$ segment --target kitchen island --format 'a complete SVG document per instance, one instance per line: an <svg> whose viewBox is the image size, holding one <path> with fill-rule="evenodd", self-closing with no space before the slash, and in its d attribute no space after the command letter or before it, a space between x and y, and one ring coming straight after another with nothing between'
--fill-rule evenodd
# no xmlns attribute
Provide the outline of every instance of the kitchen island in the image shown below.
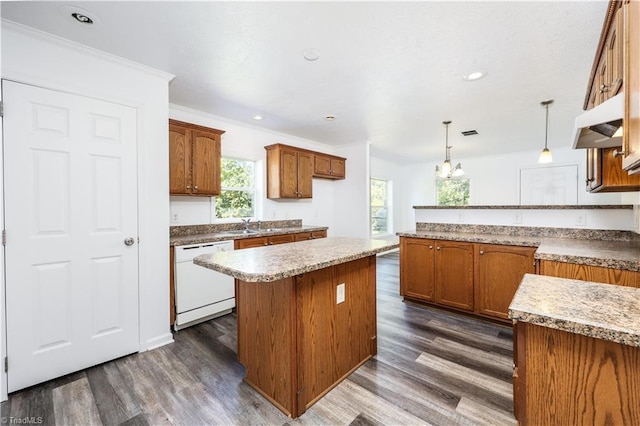
<svg viewBox="0 0 640 426"><path fill-rule="evenodd" d="M523 279L509 308L509 315L514 321L514 413L520 425L555 424L595 424L640 425L640 288L635 288L528 274Z"/></svg>
<svg viewBox="0 0 640 426"><path fill-rule="evenodd" d="M245 381L253 387L287 415L296 418L352 372L376 354L376 254L396 248L398 239L378 240L346 238L324 238L321 239L200 256L194 259L194 263L235 277L238 326L238 360L246 368Z"/></svg>

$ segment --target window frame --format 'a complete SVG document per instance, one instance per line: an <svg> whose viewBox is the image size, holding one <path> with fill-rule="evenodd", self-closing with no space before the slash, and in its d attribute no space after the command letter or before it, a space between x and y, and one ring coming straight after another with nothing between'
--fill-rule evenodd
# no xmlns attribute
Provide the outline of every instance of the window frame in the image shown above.
<svg viewBox="0 0 640 426"><path fill-rule="evenodd" d="M223 156L221 159L221 170L224 166L224 159L233 160L240 162L252 163L253 167L253 187L235 187L223 186L222 177L221 175L221 189L220 194L217 198L213 209L213 216L216 221L223 222L233 221L241 219L255 218L257 214L257 198L256 196L258 192L257 183L257 177L258 161L251 159L244 158L233 156ZM218 200L226 190L228 192L230 191L251 193L251 198L252 216L217 217L218 210Z"/></svg>
<svg viewBox="0 0 640 426"><path fill-rule="evenodd" d="M388 179L370 177L369 190L369 234L371 237L375 237L387 235L391 235L393 232L392 207L392 181ZM373 181L377 181L384 182L385 186L385 205L373 205L372 203L373 199L371 195L371 187ZM386 218L385 216L386 229L382 232L374 234L373 225L374 218L371 210L375 207L386 209Z"/></svg>
<svg viewBox="0 0 640 426"><path fill-rule="evenodd" d="M470 182L470 178L466 176L461 176L457 177L435 177L435 206L464 206L469 205L471 199ZM439 182L451 182L454 181L467 181L467 189L466 200L461 204L442 204L440 201L440 193Z"/></svg>

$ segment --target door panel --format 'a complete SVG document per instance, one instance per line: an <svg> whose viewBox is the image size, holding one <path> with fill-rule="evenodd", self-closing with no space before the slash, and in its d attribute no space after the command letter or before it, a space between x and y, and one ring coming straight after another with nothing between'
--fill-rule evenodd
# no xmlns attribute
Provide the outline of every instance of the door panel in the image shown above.
<svg viewBox="0 0 640 426"><path fill-rule="evenodd" d="M8 234L5 253L7 324L8 388L10 392L122 356L138 350L138 267L137 230L136 109L103 101L11 82L3 81L3 96L6 106L4 119L5 226ZM133 238L134 245L124 245L125 238Z"/></svg>

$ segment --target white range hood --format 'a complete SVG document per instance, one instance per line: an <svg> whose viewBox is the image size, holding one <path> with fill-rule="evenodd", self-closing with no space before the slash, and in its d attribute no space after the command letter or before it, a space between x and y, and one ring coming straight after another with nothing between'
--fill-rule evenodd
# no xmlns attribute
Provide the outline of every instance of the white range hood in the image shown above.
<svg viewBox="0 0 640 426"><path fill-rule="evenodd" d="M624 108L624 93L619 94L578 116L575 121L573 136L573 149L602 148L618 147L622 145L622 139L621 132L615 133L622 128Z"/></svg>

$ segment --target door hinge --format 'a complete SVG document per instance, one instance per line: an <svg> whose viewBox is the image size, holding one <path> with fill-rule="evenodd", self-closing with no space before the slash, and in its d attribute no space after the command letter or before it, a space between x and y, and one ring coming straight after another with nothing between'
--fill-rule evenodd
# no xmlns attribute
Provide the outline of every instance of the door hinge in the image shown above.
<svg viewBox="0 0 640 426"><path fill-rule="evenodd" d="M3 101L0 101L0 117L3 117L4 115L4 105Z"/></svg>
<svg viewBox="0 0 640 426"><path fill-rule="evenodd" d="M8 357L5 357L4 360L4 369L5 373L8 372Z"/></svg>
<svg viewBox="0 0 640 426"><path fill-rule="evenodd" d="M5 246L6 246L6 230L2 230L2 245Z"/></svg>

